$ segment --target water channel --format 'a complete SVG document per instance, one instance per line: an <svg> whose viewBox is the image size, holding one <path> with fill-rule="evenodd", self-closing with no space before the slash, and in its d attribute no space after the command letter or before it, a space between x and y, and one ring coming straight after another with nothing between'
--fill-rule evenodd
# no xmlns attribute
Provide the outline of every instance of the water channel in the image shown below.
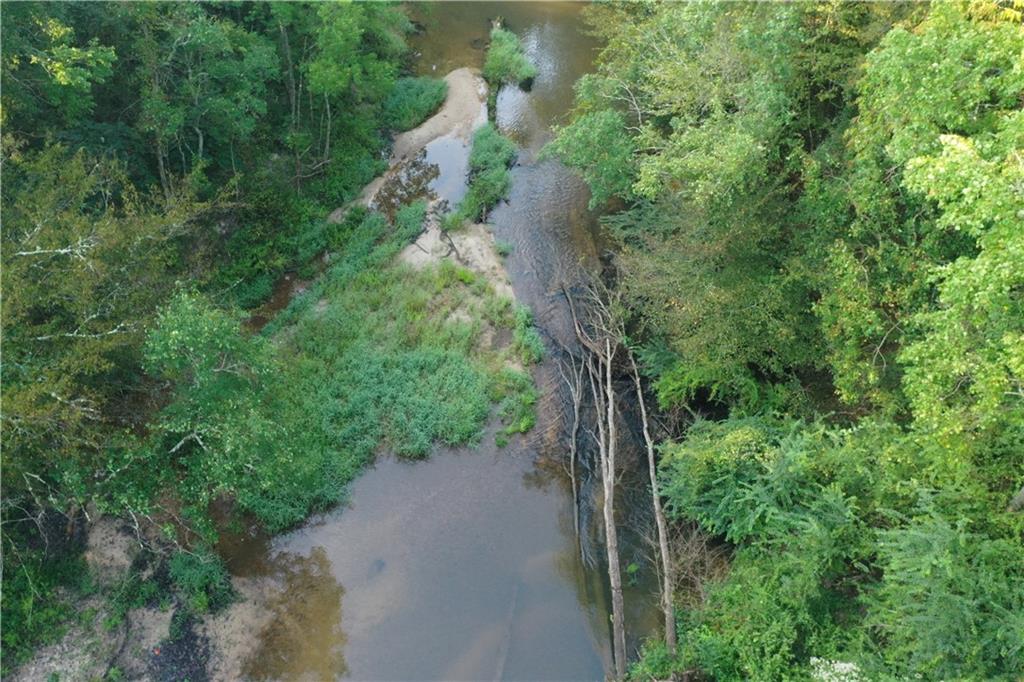
<svg viewBox="0 0 1024 682"><path fill-rule="evenodd" d="M551 353L534 373L542 394L535 430L500 449L489 432L475 448L438 448L426 461L408 462L385 456L353 483L346 503L287 534L271 538L242 535L221 546L234 576L264 583L271 594L267 624L251 634L252 649L242 673L250 679L463 680L603 680L611 665L607 577L599 561L584 561L575 533L572 495L564 466L564 422L556 360ZM499 17L520 36L539 73L530 92L504 87L497 98L496 122L521 148L509 199L491 214L495 236L513 247L506 264L518 299L531 307L551 347L569 342L566 310L557 290L562 277L580 264L598 268L599 245L596 216L587 209L587 188L557 160L538 160L539 151L572 106L572 83L590 69L597 44L585 31L578 3L470 3L414 5L411 12L424 30L412 39L417 72L441 76L458 67L481 67L492 18ZM658 617L651 569L639 570L626 595L631 648L657 628ZM457 199L466 154L443 140L426 152L457 161L442 165L426 179ZM626 535L624 566L642 554L642 543ZM594 492L584 487L583 522L590 529ZM599 533L587 532L584 542L596 542Z"/></svg>

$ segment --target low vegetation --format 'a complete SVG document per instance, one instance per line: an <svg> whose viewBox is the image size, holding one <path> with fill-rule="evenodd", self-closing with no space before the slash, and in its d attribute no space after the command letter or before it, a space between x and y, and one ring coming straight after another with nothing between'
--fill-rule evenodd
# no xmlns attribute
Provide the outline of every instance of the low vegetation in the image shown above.
<svg viewBox="0 0 1024 682"><path fill-rule="evenodd" d="M447 95L447 84L443 79L426 77L404 77L397 80L394 89L383 105L383 113L385 124L389 129L400 132L415 128L435 113L444 102Z"/></svg>
<svg viewBox="0 0 1024 682"><path fill-rule="evenodd" d="M488 212L500 201L506 197L511 185L511 175L509 171L516 158L516 148L513 142L501 134L493 124L488 123L475 132L469 161L469 187L465 196L456 208L445 217L445 229L455 229L467 221L478 222L485 220Z"/></svg>
<svg viewBox="0 0 1024 682"><path fill-rule="evenodd" d="M483 76L495 91L503 84L514 85L526 85L537 75L537 69L529 60L525 54L520 40L516 34L496 25L492 30L490 36L491 40L487 52L483 69Z"/></svg>

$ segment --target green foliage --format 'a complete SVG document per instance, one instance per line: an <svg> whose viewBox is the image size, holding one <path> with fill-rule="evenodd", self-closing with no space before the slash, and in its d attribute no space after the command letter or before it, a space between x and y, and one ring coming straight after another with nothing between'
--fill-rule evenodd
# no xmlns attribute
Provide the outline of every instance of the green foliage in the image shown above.
<svg viewBox="0 0 1024 682"><path fill-rule="evenodd" d="M170 575L176 587L180 591L192 610L196 613L202 614L208 611L215 611L229 603L234 598L234 592L225 566L218 556L210 552L195 553L180 551L171 557L169 564Z"/></svg>
<svg viewBox="0 0 1024 682"><path fill-rule="evenodd" d="M966 466L972 450L961 451L959 461L950 462L945 448L883 423L867 423L848 431L812 424L750 418L695 425L683 443L667 447L661 464L662 488L672 517L696 519L707 532L724 537L737 548L726 580L712 588L707 604L685 621L680 667L696 667L720 679L780 679L810 668L813 657L853 663L871 678L900 678L919 673L942 679L1009 679L1020 664L1019 624L1021 546L1016 539L1021 522L1003 513L1004 500L990 495Z"/></svg>
<svg viewBox="0 0 1024 682"><path fill-rule="evenodd" d="M490 33L491 42L488 48L483 69L483 76L496 90L501 84L518 85L523 84L533 79L537 74L537 69L528 59L525 55L519 38L512 32L495 26Z"/></svg>
<svg viewBox="0 0 1024 682"><path fill-rule="evenodd" d="M36 647L56 641L62 636L67 622L74 614L74 606L66 589L80 585L87 573L81 556L74 553L58 557L47 556L43 551L32 549L11 550L8 545L3 554L3 598L1 602L3 626L2 641L4 651L3 670L5 675L29 657ZM13 540L9 534L4 540Z"/></svg>
<svg viewBox="0 0 1024 682"><path fill-rule="evenodd" d="M634 166L635 142L626 132L626 121L620 113L612 110L602 110L583 114L575 118L569 125L558 129L556 138L545 151L562 159L567 165L577 170L586 181L591 190L590 207L595 208L615 196L629 197L634 178Z"/></svg>
<svg viewBox="0 0 1024 682"><path fill-rule="evenodd" d="M443 103L447 95L447 82L442 79L425 77L404 77L398 79L392 92L385 101L383 107L384 120L387 127L398 132L409 130L416 127L433 115Z"/></svg>
<svg viewBox="0 0 1024 682"><path fill-rule="evenodd" d="M514 144L507 138L500 133L494 125L489 123L478 129L474 134L469 160L470 175L496 168L509 168L516 158L516 149Z"/></svg>
<svg viewBox="0 0 1024 682"><path fill-rule="evenodd" d="M529 307L522 305L517 305L514 312L513 347L518 354L524 365L539 363L544 357L544 345L539 333L534 324L533 314Z"/></svg>
<svg viewBox="0 0 1024 682"><path fill-rule="evenodd" d="M605 3L588 10L596 31L606 40L596 72L577 83L575 118L560 130L550 149L585 177L596 203L618 197L624 207L604 220L623 248L617 264L645 364L664 407L711 398L731 411L726 422L694 424L683 441L665 447L661 473L668 511L731 544L730 574L710 589L704 607L684 614L679 657L652 646L635 674L665 679L673 672L697 671L715 679L1014 679L1021 668L1021 519L1005 509L1021 486L1024 364L1024 262L1020 99L1024 89L1020 10L996 3L912 5L820 2L791 5ZM839 409L848 428L802 418Z"/></svg>
<svg viewBox="0 0 1024 682"><path fill-rule="evenodd" d="M508 170L516 159L516 149L514 143L502 135L493 124L488 123L475 132L469 160L470 177L468 191L456 209L445 217L444 229L455 229L467 221L479 222L484 220L490 210L507 195L511 185L511 175Z"/></svg>
<svg viewBox="0 0 1024 682"><path fill-rule="evenodd" d="M532 429L536 422L536 413L535 408L538 395L531 378L527 373L504 366L494 375L489 389L491 400L498 403L498 414L503 426L496 436L496 441L499 446L504 446L512 434L525 433Z"/></svg>
<svg viewBox="0 0 1024 682"><path fill-rule="evenodd" d="M106 629L113 630L122 624L130 610L144 607L149 605L160 597L163 589L152 576L143 579L139 572L129 572L114 586L110 592L108 604L108 613L103 624Z"/></svg>
<svg viewBox="0 0 1024 682"><path fill-rule="evenodd" d="M972 530L966 518L954 523L934 510L896 528L879 532L879 562L885 578L878 590L869 597L867 621L877 639L886 644L881 653L890 672L899 677L922 675L932 679L1013 679L1024 666L1024 551L1018 537L995 539Z"/></svg>

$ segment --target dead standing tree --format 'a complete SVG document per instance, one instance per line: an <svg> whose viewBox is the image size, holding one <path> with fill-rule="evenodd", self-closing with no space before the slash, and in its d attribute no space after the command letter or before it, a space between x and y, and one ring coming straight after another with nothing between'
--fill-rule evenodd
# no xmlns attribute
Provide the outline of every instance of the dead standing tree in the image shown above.
<svg viewBox="0 0 1024 682"><path fill-rule="evenodd" d="M643 433L646 447L651 489L652 503L656 521L662 577L661 602L665 620L665 638L668 649L674 656L677 648L677 634L675 624L674 609L672 601L674 580L674 573L668 541L668 527L662 504L658 485L653 441L650 432L647 411L638 369L631 349L627 349L641 414Z"/></svg>
<svg viewBox="0 0 1024 682"><path fill-rule="evenodd" d="M617 677L621 678L625 671L625 637L623 617L623 601L617 535L614 520L614 504L617 436L615 414L616 397L613 377L614 361L623 353L635 387L646 448L653 509L656 522L661 580L661 603L664 614L666 644L674 654L678 646L672 597L675 578L668 538L668 526L661 500L657 478L654 445L649 426L649 420L638 368L630 348L625 344L626 336L623 322L611 293L599 284L589 283L577 297L563 286L563 292L569 304L576 336L585 352L585 360L580 362L580 371L585 367L589 380L596 416L597 433L590 432L597 444L604 496L604 517L610 581L612 590L614 651ZM574 423L578 423L579 405L582 399L582 392L570 385L570 392L574 401ZM575 358L570 355L573 371L577 366ZM569 383L563 369L563 378Z"/></svg>
<svg viewBox="0 0 1024 682"><path fill-rule="evenodd" d="M581 299L585 320L577 312L577 302L569 292L565 291L572 315L575 333L585 353L584 364L594 405L596 432L588 429L597 446L603 492L603 514L609 579L612 597L613 651L616 679L624 679L626 670L626 654L623 589L615 514L616 460L617 447L616 400L613 378L613 367L623 333L619 320L595 287L587 287Z"/></svg>

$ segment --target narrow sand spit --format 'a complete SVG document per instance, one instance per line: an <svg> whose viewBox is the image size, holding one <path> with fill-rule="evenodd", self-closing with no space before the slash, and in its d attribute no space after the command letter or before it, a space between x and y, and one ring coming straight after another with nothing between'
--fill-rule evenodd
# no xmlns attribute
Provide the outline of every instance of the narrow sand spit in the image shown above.
<svg viewBox="0 0 1024 682"><path fill-rule="evenodd" d="M388 171L372 181L365 187L358 200L359 205L370 206L377 193L391 175L399 170L400 166L433 141L444 136L456 136L468 143L474 130L487 121L486 101L487 87L477 70L465 67L450 72L444 78L449 87L445 102L437 113L418 127L400 134L395 138ZM343 206L334 210L328 217L328 222L340 222L350 206Z"/></svg>

